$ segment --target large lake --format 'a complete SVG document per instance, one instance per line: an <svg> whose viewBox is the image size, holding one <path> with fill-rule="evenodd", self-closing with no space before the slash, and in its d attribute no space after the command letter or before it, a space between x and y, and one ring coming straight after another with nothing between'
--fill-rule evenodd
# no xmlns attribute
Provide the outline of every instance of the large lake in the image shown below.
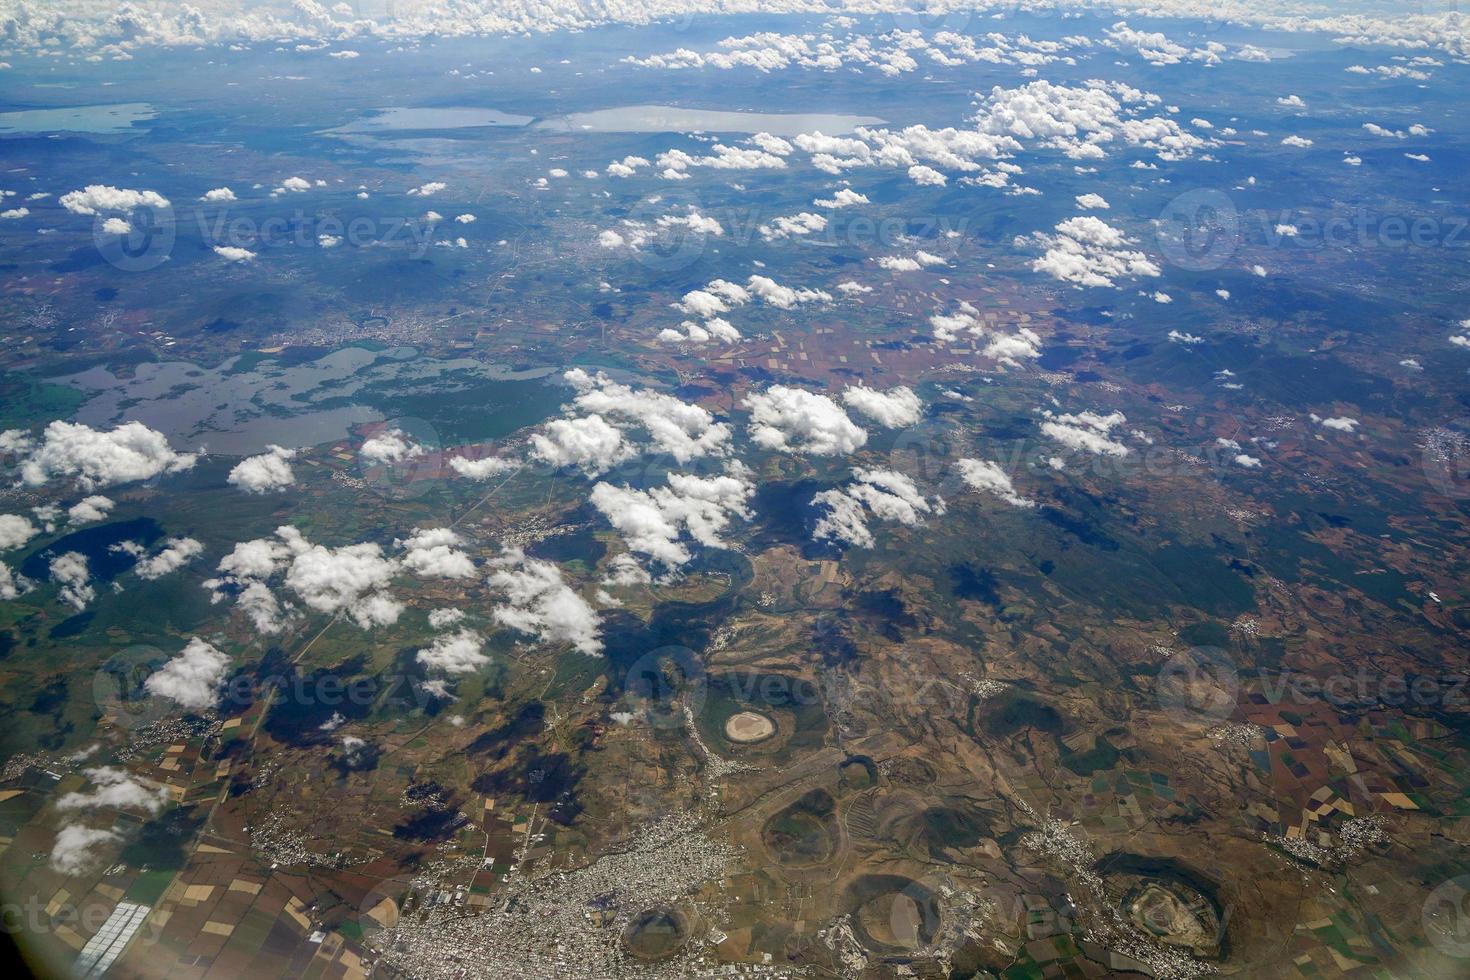
<svg viewBox="0 0 1470 980"><path fill-rule="evenodd" d="M777 113L692 109L653 105L640 105L605 109L549 118L535 122L535 128L574 132L621 133L703 132L714 133L769 133L780 136L795 136L803 133L820 132L827 135L839 135L851 132L858 127L884 123L881 117L824 113Z"/></svg>
<svg viewBox="0 0 1470 980"><path fill-rule="evenodd" d="M179 361L139 364L130 376L119 376L101 367L53 380L87 391L89 397L73 416L75 421L106 429L129 420L138 420L166 434L175 448L235 455L256 454L272 443L299 448L343 439L354 426L400 414L395 408L413 408L454 441L498 437L554 413L564 392L559 386L547 383L555 372L551 367L520 371L467 358L434 360L409 347L374 351L351 346L303 363L285 363L270 357L232 358L213 369Z"/></svg>
<svg viewBox="0 0 1470 980"><path fill-rule="evenodd" d="M151 121L157 114L152 105L147 103L124 103L117 104L80 106L60 108L23 110L0 113L0 134L28 134L54 132L66 132L96 134L118 134L132 131L136 123Z"/></svg>
<svg viewBox="0 0 1470 980"><path fill-rule="evenodd" d="M785 137L817 131L827 135L843 135L861 126L885 123L881 117L826 113L780 113L698 109L653 105L634 105L542 118L473 107L388 108L324 132L345 137L494 128L531 128L558 132L613 133L676 133L695 132L740 134L769 133Z"/></svg>

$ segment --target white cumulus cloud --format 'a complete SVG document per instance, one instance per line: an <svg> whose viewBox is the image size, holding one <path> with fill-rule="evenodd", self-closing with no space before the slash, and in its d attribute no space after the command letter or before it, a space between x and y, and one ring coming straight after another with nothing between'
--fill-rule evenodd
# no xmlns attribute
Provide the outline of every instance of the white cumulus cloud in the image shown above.
<svg viewBox="0 0 1470 980"><path fill-rule="evenodd" d="M204 640L194 636L182 651L144 681L144 688L151 694L167 698L190 710L201 711L214 707L218 699L219 690L229 670L230 661L228 656Z"/></svg>
<svg viewBox="0 0 1470 980"><path fill-rule="evenodd" d="M764 391L750 393L741 404L752 412L749 427L750 437L763 448L810 455L844 455L860 449L867 441L867 432L852 421L841 407L828 396L782 385L774 385Z"/></svg>
<svg viewBox="0 0 1470 980"><path fill-rule="evenodd" d="M196 463L197 455L174 453L163 435L139 422L127 422L110 431L97 430L81 423L70 423L58 420L47 425L41 444L32 447L21 463L20 475L23 482L32 486L42 485L53 477L75 477L78 484L85 490L152 478L161 474L187 470Z"/></svg>
<svg viewBox="0 0 1470 980"><path fill-rule="evenodd" d="M508 548L492 563L495 569L487 580L490 586L504 595L506 602L493 608L492 615L498 623L553 644L569 644L582 653L591 656L601 656L600 624L596 611L563 581L560 570L550 562L529 558L519 548Z"/></svg>
<svg viewBox="0 0 1470 980"><path fill-rule="evenodd" d="M297 455L297 450L271 444L263 454L247 457L233 467L227 477L228 483L250 493L264 493L268 491L283 489L294 485L295 479L289 461Z"/></svg>

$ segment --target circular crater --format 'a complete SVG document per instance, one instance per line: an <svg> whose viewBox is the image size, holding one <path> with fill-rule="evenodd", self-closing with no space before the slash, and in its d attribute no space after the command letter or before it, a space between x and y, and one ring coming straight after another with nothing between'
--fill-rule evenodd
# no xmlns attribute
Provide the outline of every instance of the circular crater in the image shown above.
<svg viewBox="0 0 1470 980"><path fill-rule="evenodd" d="M703 706L695 708L695 720L700 733L717 752L727 751L742 758L758 759L769 765L783 765L824 746L828 729L825 709L816 682L792 675L735 672L708 675Z"/></svg>
<svg viewBox="0 0 1470 980"><path fill-rule="evenodd" d="M676 909L665 906L654 906L639 912L625 928L622 934L622 942L631 955L640 960L651 961L667 959L679 951L689 939L690 925L686 917Z"/></svg>
<svg viewBox="0 0 1470 980"><path fill-rule="evenodd" d="M736 744L752 744L764 741L774 735L777 730L776 724L770 717L754 711L744 710L731 715L725 722L724 731L727 739Z"/></svg>
<svg viewBox="0 0 1470 980"><path fill-rule="evenodd" d="M839 788L844 792L859 792L878 784L878 772L876 764L872 759L866 756L851 756L838 764Z"/></svg>
<svg viewBox="0 0 1470 980"><path fill-rule="evenodd" d="M860 938L869 949L879 953L908 952L930 945L939 934L942 919L938 897L929 887L911 878L897 875L869 874L857 879L850 888L847 897L847 905L854 908L853 921Z"/></svg>
<svg viewBox="0 0 1470 980"><path fill-rule="evenodd" d="M818 789L809 792L790 805L771 816L762 827L761 836L763 844L777 862L787 867L805 867L825 863L832 858L839 840L835 801L826 790Z"/></svg>

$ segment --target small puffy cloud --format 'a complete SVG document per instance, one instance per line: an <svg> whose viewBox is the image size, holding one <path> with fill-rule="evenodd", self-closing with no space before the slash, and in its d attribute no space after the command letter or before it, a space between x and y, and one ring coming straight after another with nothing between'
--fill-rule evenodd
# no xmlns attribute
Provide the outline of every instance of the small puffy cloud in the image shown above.
<svg viewBox="0 0 1470 980"><path fill-rule="evenodd" d="M622 431L609 423L599 415L594 414L585 417L553 420L545 425L542 431L531 435L531 455L557 467L576 466L589 476L598 475L636 454L634 448L626 443Z"/></svg>
<svg viewBox="0 0 1470 980"><path fill-rule="evenodd" d="M49 862L52 870L64 875L79 875L96 866L99 860L97 850L105 845L121 842L121 836L110 830L71 824L62 827L57 836L50 854Z"/></svg>
<svg viewBox="0 0 1470 980"><path fill-rule="evenodd" d="M10 601L29 591L34 587L34 583L23 576L13 573L8 565L0 562L0 600Z"/></svg>
<svg viewBox="0 0 1470 980"><path fill-rule="evenodd" d="M228 187L220 187L209 190L199 199L206 202L220 203L237 201L235 193Z"/></svg>
<svg viewBox="0 0 1470 980"><path fill-rule="evenodd" d="M217 603L233 593L240 608L250 617L257 630L266 634L280 631L287 615L268 583L283 572L282 583L304 601L311 609L332 615L346 615L363 629L395 623L404 607L385 591L400 566L398 562L384 556L378 544L365 543L333 548L312 544L293 526L278 527L275 537L241 542L218 563L219 576L203 583Z"/></svg>
<svg viewBox="0 0 1470 980"><path fill-rule="evenodd" d="M1281 145L1297 148L1307 148L1313 146L1313 140L1296 135L1291 135L1281 140Z"/></svg>
<svg viewBox="0 0 1470 980"><path fill-rule="evenodd" d="M477 216L472 213L462 213L455 216L454 221L461 224L469 224L474 222L477 220Z"/></svg>
<svg viewBox="0 0 1470 980"><path fill-rule="evenodd" d="M1180 331L1176 329L1171 329L1166 338L1171 342L1187 346L1192 346L1200 344L1204 342L1204 338L1185 332Z"/></svg>
<svg viewBox="0 0 1470 980"><path fill-rule="evenodd" d="M729 311L731 307L745 304L750 300L751 294L745 287L722 280L715 280L702 289L692 290L686 293L674 307L689 315L710 318Z"/></svg>
<svg viewBox="0 0 1470 980"><path fill-rule="evenodd" d="M231 262L243 263L252 261L257 257L257 253L243 247L224 245L215 245L212 250L222 258Z"/></svg>
<svg viewBox="0 0 1470 980"><path fill-rule="evenodd" d="M217 702L220 687L224 681L230 665L229 657L204 640L196 637L191 639L182 651L144 681L144 688L151 694L169 699L190 710L201 711L214 707Z"/></svg>
<svg viewBox="0 0 1470 980"><path fill-rule="evenodd" d="M1098 455L1121 457L1130 454L1127 447L1109 438L1112 429L1126 422L1126 417L1119 412L1103 415L1089 411L1053 416L1049 413L1041 426L1043 434L1069 448Z"/></svg>
<svg viewBox="0 0 1470 980"><path fill-rule="evenodd" d="M614 557L608 564L605 576L602 581L603 585L626 587L631 586L645 585L652 582L652 574L630 553L623 553Z"/></svg>
<svg viewBox="0 0 1470 980"><path fill-rule="evenodd" d="M741 404L751 411L749 430L752 440L764 448L808 455L845 455L862 447L867 442L867 433L850 419L842 408L828 396L775 384L763 392L750 393Z"/></svg>
<svg viewBox="0 0 1470 980"><path fill-rule="evenodd" d="M428 529L416 529L410 537L394 542L405 551L401 559L402 564L405 569L421 577L431 577L465 579L473 578L476 574L475 566L469 556L460 549L464 541L450 528L432 528Z"/></svg>
<svg viewBox="0 0 1470 980"><path fill-rule="evenodd" d="M758 230L764 240L768 242L793 237L801 237L825 230L828 220L825 216L811 212L802 212L795 215L775 217L771 222L759 225Z"/></svg>
<svg viewBox="0 0 1470 980"><path fill-rule="evenodd" d="M633 176L639 168L651 166L650 161L642 157L629 155L621 161L610 163L605 171L608 176L624 178Z"/></svg>
<svg viewBox="0 0 1470 980"><path fill-rule="evenodd" d="M170 792L164 786L142 780L122 769L104 766L84 770L85 776L96 788L88 793L76 791L63 794L56 802L57 809L66 812L106 809L131 809L156 814L162 810L170 798Z"/></svg>
<svg viewBox="0 0 1470 980"><path fill-rule="evenodd" d="M756 169L785 169L788 165L783 157L758 148L736 147L716 143L711 146L711 155L696 157L680 149L666 151L657 157L656 166L662 168L660 176L665 179L684 179L689 176L686 171L692 167L704 167L719 170Z"/></svg>
<svg viewBox="0 0 1470 980"><path fill-rule="evenodd" d="M1046 248L1045 254L1030 265L1034 271L1043 272L1059 280L1081 286L1113 286L1116 278L1156 277L1162 274L1160 268L1143 253L1129 247L1134 243L1125 234L1094 216L1088 215L1065 220L1055 227L1055 234L1037 234L1034 239Z"/></svg>
<svg viewBox="0 0 1470 980"><path fill-rule="evenodd" d="M864 195L848 188L839 188L830 199L816 199L812 202L815 206L835 209L858 205L865 205L872 202Z"/></svg>
<svg viewBox="0 0 1470 980"><path fill-rule="evenodd" d="M992 494L1014 506L1024 508L1030 508L1035 506L1034 502L1019 495L1016 491L1011 477L996 462L963 457L958 462L959 471L964 482L973 489Z"/></svg>
<svg viewBox="0 0 1470 980"><path fill-rule="evenodd" d="M529 558L519 548L508 548L492 563L495 569L487 580L490 586L504 595L506 602L493 608L492 615L498 623L549 643L569 644L582 653L591 656L602 655L599 620L596 612L584 599L564 583L559 569L550 562Z"/></svg>
<svg viewBox="0 0 1470 980"><path fill-rule="evenodd" d="M462 610L455 608L443 608L430 611L427 618L430 627L437 630L444 629L456 625L465 619L465 614Z"/></svg>
<svg viewBox="0 0 1470 980"><path fill-rule="evenodd" d="M473 631L465 629L450 635L437 637L430 646L416 651L415 660L427 668L453 676L475 672L490 662L490 658L482 652L483 639Z"/></svg>
<svg viewBox="0 0 1470 980"><path fill-rule="evenodd" d="M913 257L899 256L882 256L877 259L879 266L886 270L894 272L909 272L932 266L942 266L948 264L944 259L936 255L920 250Z"/></svg>
<svg viewBox="0 0 1470 980"><path fill-rule="evenodd" d="M729 321L721 317L713 317L702 323L691 320L682 321L677 328L664 328L658 335L658 341L666 343L705 343L715 340L725 343L734 343L741 339L741 334Z"/></svg>
<svg viewBox="0 0 1470 980"><path fill-rule="evenodd" d="M412 196L431 196L445 189L448 185L444 182L438 181L431 181L414 188L409 189L407 193Z"/></svg>
<svg viewBox="0 0 1470 980"><path fill-rule="evenodd" d="M383 555L380 547L374 543L361 543L338 548L331 548L306 542L294 528L286 527L278 530L295 555L283 581L313 610L334 615L346 614L363 629L395 623L404 607L384 591L399 568L397 563Z"/></svg>
<svg viewBox="0 0 1470 980"><path fill-rule="evenodd" d="M765 151L780 156L789 156L793 151L793 146L786 140L766 132L753 134L749 141Z"/></svg>
<svg viewBox="0 0 1470 980"><path fill-rule="evenodd" d="M944 502L938 498L931 502L920 493L912 480L904 474L889 470L854 469L854 481L844 488L825 491L813 497L813 506L826 507L826 513L814 524L813 537L817 540L833 540L856 547L871 548L875 543L867 523L868 516L909 526L922 525L925 515L945 513Z"/></svg>
<svg viewBox="0 0 1470 980"><path fill-rule="evenodd" d="M1355 433L1360 423L1357 419L1349 417L1337 417L1321 418L1314 416L1314 420L1324 428L1350 433Z"/></svg>
<svg viewBox="0 0 1470 980"><path fill-rule="evenodd" d="M691 207L689 213L681 215L668 214L658 217L655 223L659 229L683 228L698 235L705 236L720 237L724 235L724 228L717 219L700 213Z"/></svg>
<svg viewBox="0 0 1470 980"><path fill-rule="evenodd" d="M1013 367L1019 367L1022 361L1039 359L1041 355L1039 335L1029 328L1021 327L1015 334L1007 335L993 334L982 352L984 356L994 359L1001 364Z"/></svg>
<svg viewBox="0 0 1470 980"><path fill-rule="evenodd" d="M27 217L31 213L29 209L24 207L6 209L0 212L0 220L18 220Z"/></svg>
<svg viewBox="0 0 1470 980"><path fill-rule="evenodd" d="M1242 453L1235 456L1233 461L1238 465L1242 467L1251 469L1260 468L1262 465L1261 459Z"/></svg>
<svg viewBox="0 0 1470 980"><path fill-rule="evenodd" d="M70 423L58 420L47 425L41 443L30 448L20 467L21 480L27 485L39 487L53 477L75 477L78 484L86 490L151 478L163 474L190 469L198 459L195 455L174 453L163 435L139 422L128 422L110 431L96 430L82 423Z"/></svg>
<svg viewBox="0 0 1470 980"><path fill-rule="evenodd" d="M593 489L589 502L621 533L630 550L648 556L670 568L686 564L693 555L681 538L681 533L708 547L723 548L722 534L733 517L749 518L747 502L753 491L748 471L738 463L732 463L724 474L706 478L688 474L672 473L667 475L667 486L645 491L599 483Z"/></svg>
<svg viewBox="0 0 1470 980"><path fill-rule="evenodd" d="M133 568L140 578L147 580L153 580L175 571L203 553L203 545L195 539L187 537L175 537L167 540L163 549L156 554L142 559Z"/></svg>
<svg viewBox="0 0 1470 980"><path fill-rule="evenodd" d="M73 525L80 525L100 521L107 518L115 505L114 501L104 495L93 495L87 497L70 507L67 512L68 516L68 522Z"/></svg>
<svg viewBox="0 0 1470 980"><path fill-rule="evenodd" d="M95 597L95 589L89 584L90 572L86 556L77 552L67 552L52 558L49 564L49 577L60 586L58 599L81 612Z"/></svg>
<svg viewBox="0 0 1470 980"><path fill-rule="evenodd" d="M921 186L945 186L948 178L941 172L927 165L916 164L910 166L907 171L908 179Z"/></svg>
<svg viewBox="0 0 1470 980"><path fill-rule="evenodd" d="M1087 194L1078 195L1075 200L1078 207L1085 210L1106 210L1110 209L1110 205L1105 198L1098 194L1094 193L1085 193Z"/></svg>
<svg viewBox="0 0 1470 980"><path fill-rule="evenodd" d="M227 482L249 493L263 493L292 486L295 480L289 461L297 455L297 450L270 445L265 453L245 458L233 467L227 477Z"/></svg>
<svg viewBox="0 0 1470 980"><path fill-rule="evenodd" d="M930 324L933 329L936 340L941 343L947 343L963 335L981 336L985 332L978 319L976 309L968 303L962 303L959 312L952 314L935 314L930 317Z"/></svg>
<svg viewBox="0 0 1470 980"><path fill-rule="evenodd" d="M237 599L237 606L251 621L256 630L264 634L278 633L284 626L287 616L279 600L264 582L254 581L247 581L242 584Z"/></svg>
<svg viewBox="0 0 1470 980"><path fill-rule="evenodd" d="M305 192L311 189L311 182L298 176L291 176L282 181L280 187L286 191L297 193Z"/></svg>
<svg viewBox="0 0 1470 980"><path fill-rule="evenodd" d="M40 532L27 518L19 515L0 515L0 551L10 550L21 546Z"/></svg>
<svg viewBox="0 0 1470 980"><path fill-rule="evenodd" d="M126 219L115 217L109 217L102 222L101 230L104 234L117 235L128 235L133 230L130 224Z"/></svg>
<svg viewBox="0 0 1470 980"><path fill-rule="evenodd" d="M889 429L908 427L917 424L922 416L922 402L912 390L904 386L895 387L885 392L859 385L848 386L842 393L842 401L847 407Z"/></svg>
<svg viewBox="0 0 1470 980"><path fill-rule="evenodd" d="M127 213L144 206L162 209L171 206L166 198L150 190L141 191L114 187L106 185L89 185L83 189L64 194L58 201L64 209L76 214L94 216L102 212L111 211Z"/></svg>
<svg viewBox="0 0 1470 980"><path fill-rule="evenodd" d="M277 539L258 539L237 543L231 553L222 558L217 566L220 576L202 583L212 591L212 602L220 602L230 593L236 594L237 605L251 620L257 631L268 634L280 631L284 624L282 606L265 582L278 571L289 565L294 547L299 551L305 543L294 529L280 527Z"/></svg>
<svg viewBox="0 0 1470 980"><path fill-rule="evenodd" d="M1387 138L1398 139L1402 140L1406 138L1407 134L1400 130L1391 130L1380 125L1370 122L1363 124L1362 128L1371 135Z"/></svg>
<svg viewBox="0 0 1470 980"><path fill-rule="evenodd" d="M369 463L398 463L424 454L423 447L413 442L400 428L390 428L368 438L359 449L359 457Z"/></svg>
<svg viewBox="0 0 1470 980"><path fill-rule="evenodd" d="M648 389L637 389L613 381L600 372L594 375L580 369L571 369L563 376L577 391L573 405L593 417L621 426L641 428L648 433L653 449L670 455L680 463L711 455L720 456L727 452L731 434L730 426L716 420L708 410L666 394Z"/></svg>
<svg viewBox="0 0 1470 980"><path fill-rule="evenodd" d="M514 460L493 456L488 456L477 459L455 456L448 459L448 465L459 475L478 482L482 482L496 476L514 472L520 468L521 464Z"/></svg>
<svg viewBox="0 0 1470 980"><path fill-rule="evenodd" d="M745 288L750 294L779 309L790 310L801 304L814 301L828 303L832 302L833 297L825 291L806 288L796 288L780 285L768 277L760 275L752 275L748 280Z"/></svg>
<svg viewBox="0 0 1470 980"><path fill-rule="evenodd" d="M833 540L857 547L872 548L875 539L867 525L865 510L861 502L841 490L833 489L818 494L812 501L813 505L827 508L824 516L814 525L813 536L818 540Z"/></svg>

